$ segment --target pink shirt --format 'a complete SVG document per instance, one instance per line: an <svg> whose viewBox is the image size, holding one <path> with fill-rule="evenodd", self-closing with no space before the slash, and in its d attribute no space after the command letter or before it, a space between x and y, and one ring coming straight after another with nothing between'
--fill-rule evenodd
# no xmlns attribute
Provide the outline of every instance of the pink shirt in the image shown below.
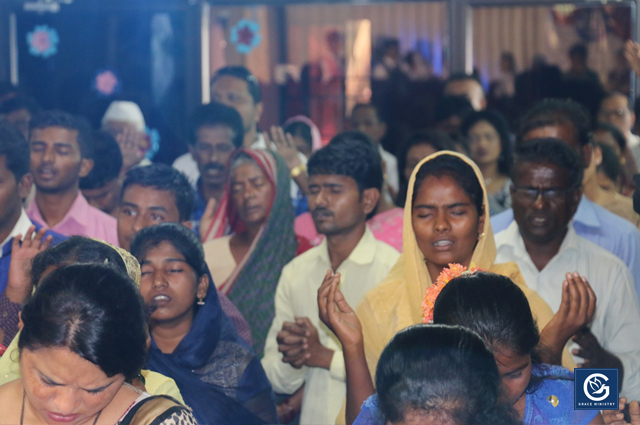
<svg viewBox="0 0 640 425"><path fill-rule="evenodd" d="M404 208L394 208L386 212L374 216L367 223L376 239L386 243L395 248L398 252L402 252L402 241ZM294 225L296 235L302 236L309 240L312 245L316 246L320 244L325 236L317 233L310 211L296 217Z"/></svg>
<svg viewBox="0 0 640 425"><path fill-rule="evenodd" d="M102 240L114 246L119 246L117 234L117 220L113 217L90 205L80 192L65 217L60 222L50 229L65 236L79 235ZM32 221L37 222L47 228L50 228L43 218L38 207L35 199L27 208L26 212L28 216Z"/></svg>

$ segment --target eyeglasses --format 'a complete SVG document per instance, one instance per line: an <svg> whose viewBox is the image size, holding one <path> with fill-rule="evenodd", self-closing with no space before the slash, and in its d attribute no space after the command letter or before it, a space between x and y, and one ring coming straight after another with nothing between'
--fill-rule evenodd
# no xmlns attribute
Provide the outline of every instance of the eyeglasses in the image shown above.
<svg viewBox="0 0 640 425"><path fill-rule="evenodd" d="M553 188L549 189L534 188L518 187L512 184L512 188L518 198L525 201L535 202L541 194L546 201L551 202L562 200L567 194L576 190L580 186L575 186L570 188L564 189Z"/></svg>

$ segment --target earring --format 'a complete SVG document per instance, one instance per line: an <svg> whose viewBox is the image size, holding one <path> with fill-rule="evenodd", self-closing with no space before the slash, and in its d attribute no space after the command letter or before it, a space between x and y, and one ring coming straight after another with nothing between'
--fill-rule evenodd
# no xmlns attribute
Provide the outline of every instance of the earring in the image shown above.
<svg viewBox="0 0 640 425"><path fill-rule="evenodd" d="M480 234L478 238L478 239L482 239L485 235L484 231L483 233Z"/></svg>
<svg viewBox="0 0 640 425"><path fill-rule="evenodd" d="M203 300L203 297L198 297L198 300L197 305L201 306L206 304L205 303Z"/></svg>

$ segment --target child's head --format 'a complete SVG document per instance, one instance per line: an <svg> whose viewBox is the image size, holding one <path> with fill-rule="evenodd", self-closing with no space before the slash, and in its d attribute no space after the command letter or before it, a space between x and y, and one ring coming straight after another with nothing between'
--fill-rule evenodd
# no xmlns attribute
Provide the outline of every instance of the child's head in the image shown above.
<svg viewBox="0 0 640 425"><path fill-rule="evenodd" d="M498 402L500 381L494 357L477 334L459 326L415 325L400 332L391 340L383 352L377 365L376 378L380 409L388 424L454 424L458 425L475 424L510 424L515 422L512 410Z"/></svg>
<svg viewBox="0 0 640 425"><path fill-rule="evenodd" d="M539 333L526 296L509 278L491 273L477 272L472 275L464 275L451 280L443 289L436 300L434 307L434 323L445 325L455 325L464 327L477 333L494 354L503 387L504 397L510 404L514 404L524 393L530 381L532 358L536 361L538 356L535 351L540 339Z"/></svg>

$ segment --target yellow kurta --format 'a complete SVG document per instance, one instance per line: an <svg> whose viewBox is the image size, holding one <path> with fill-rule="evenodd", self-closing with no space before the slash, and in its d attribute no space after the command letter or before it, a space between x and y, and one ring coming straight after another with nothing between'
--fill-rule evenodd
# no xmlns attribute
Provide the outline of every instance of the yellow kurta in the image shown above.
<svg viewBox="0 0 640 425"><path fill-rule="evenodd" d="M355 311L362 324L365 344L365 354L372 377L374 377L379 358L386 345L397 332L409 326L422 322L423 318L422 304L426 290L432 283L412 227L412 202L416 173L424 163L444 154L458 156L473 168L480 183L484 187L484 181L480 171L470 159L463 155L448 151L441 151L426 158L415 168L410 179L404 214L403 243L403 253L384 281L367 293ZM494 264L496 249L493 232L490 224L488 202L485 188L484 203L484 235L480 237L473 253L471 261L481 268L508 277L522 289L528 300L533 314L541 330L552 319L553 312L546 302L534 291L527 287L516 263ZM568 367L576 367L566 349L563 355L563 364ZM343 414L338 421L344 420Z"/></svg>

